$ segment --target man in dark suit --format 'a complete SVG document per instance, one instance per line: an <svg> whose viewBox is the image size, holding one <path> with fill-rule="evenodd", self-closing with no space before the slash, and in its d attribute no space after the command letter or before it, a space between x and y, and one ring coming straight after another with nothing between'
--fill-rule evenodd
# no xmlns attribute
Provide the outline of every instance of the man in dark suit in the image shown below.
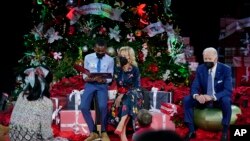
<svg viewBox="0 0 250 141"><path fill-rule="evenodd" d="M233 86L232 85L232 77L231 68L228 66L219 62L218 61L218 54L216 49L212 47L207 47L203 52L203 58L204 64L199 65L196 71L196 75L191 87L191 95L184 97L183 103L184 109L184 120L187 124L189 128L189 132L185 138L185 140L190 140L191 138L195 138L196 134L195 135L194 121L193 116L194 118L194 113L193 108L196 106L215 107L219 107L222 111L222 115L223 115L221 124L223 125L221 141L228 141L228 130L231 118L231 112L232 114L231 105L231 98ZM209 83L209 78L211 80Z"/></svg>

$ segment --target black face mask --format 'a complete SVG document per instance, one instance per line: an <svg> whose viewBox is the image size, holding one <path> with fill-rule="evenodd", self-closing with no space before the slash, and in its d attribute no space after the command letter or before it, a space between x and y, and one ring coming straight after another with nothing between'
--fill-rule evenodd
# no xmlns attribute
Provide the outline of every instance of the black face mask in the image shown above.
<svg viewBox="0 0 250 141"><path fill-rule="evenodd" d="M120 63L121 67L122 67L128 63L128 61L126 57L120 57L119 60L120 58Z"/></svg>
<svg viewBox="0 0 250 141"><path fill-rule="evenodd" d="M214 66L214 62L204 62L204 64L208 67L206 68L210 69Z"/></svg>
<svg viewBox="0 0 250 141"><path fill-rule="evenodd" d="M96 51L96 55L98 59L102 59L105 55L105 53L97 53Z"/></svg>

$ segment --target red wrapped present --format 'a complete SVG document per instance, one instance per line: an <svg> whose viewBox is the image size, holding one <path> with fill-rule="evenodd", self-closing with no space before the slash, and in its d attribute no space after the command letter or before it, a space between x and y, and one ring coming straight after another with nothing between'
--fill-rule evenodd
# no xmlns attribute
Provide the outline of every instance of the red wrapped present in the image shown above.
<svg viewBox="0 0 250 141"><path fill-rule="evenodd" d="M175 131L175 126L174 122L170 120L170 116L166 114L159 112L151 112L152 116L152 121L151 126L153 129L160 130L171 130Z"/></svg>
<svg viewBox="0 0 250 141"><path fill-rule="evenodd" d="M235 74L235 86L250 86L250 67L236 67Z"/></svg>
<svg viewBox="0 0 250 141"><path fill-rule="evenodd" d="M63 131L72 131L76 134L80 134L88 136L90 134L89 129L85 120L80 110L64 110L60 111L60 130ZM93 110L91 110L91 114L94 121L95 123L95 111Z"/></svg>
<svg viewBox="0 0 250 141"><path fill-rule="evenodd" d="M170 116L173 116L176 112L177 114L177 108L175 104L169 103L162 103L160 109L161 112L166 114Z"/></svg>
<svg viewBox="0 0 250 141"><path fill-rule="evenodd" d="M58 108L58 106L62 106L62 109L66 109L66 107L68 103L68 98L65 96L53 96L55 97L51 97L53 104L54 109L53 107L54 110ZM58 103L55 102L58 101Z"/></svg>
<svg viewBox="0 0 250 141"><path fill-rule="evenodd" d="M250 67L250 57L233 57L233 66L236 67Z"/></svg>

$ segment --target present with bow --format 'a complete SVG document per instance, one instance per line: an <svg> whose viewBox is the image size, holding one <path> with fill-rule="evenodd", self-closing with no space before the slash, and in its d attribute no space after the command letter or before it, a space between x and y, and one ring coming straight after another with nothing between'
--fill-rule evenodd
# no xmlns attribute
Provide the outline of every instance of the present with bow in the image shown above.
<svg viewBox="0 0 250 141"><path fill-rule="evenodd" d="M84 90L74 90L69 94L68 98L68 102L67 107L68 110L72 110L76 109L76 110L80 109L81 97L82 93L83 95Z"/></svg>
<svg viewBox="0 0 250 141"><path fill-rule="evenodd" d="M172 116L177 113L177 108L175 104L169 103L162 103L160 109L161 112L166 114L170 116Z"/></svg>
<svg viewBox="0 0 250 141"><path fill-rule="evenodd" d="M60 130L63 131L71 131L75 133L75 134L79 134L88 136L90 134L88 126L83 116L81 111L79 110L61 110L60 113L60 121L61 119L60 126ZM91 115L95 123L95 111L93 110L91 110Z"/></svg>
<svg viewBox="0 0 250 141"><path fill-rule="evenodd" d="M61 104L59 107L59 102L58 98L50 98L55 101L54 104L55 102L54 106L55 105L53 114L52 115L52 120L55 121L55 124L59 124L60 123L59 112L62 108Z"/></svg>
<svg viewBox="0 0 250 141"><path fill-rule="evenodd" d="M161 106L162 103L172 103L173 99L172 92L163 91L159 91L159 88L154 87L153 86L149 95L150 103L151 110L152 109L157 109L159 110Z"/></svg>
<svg viewBox="0 0 250 141"><path fill-rule="evenodd" d="M235 67L235 86L250 86L250 57L233 57L233 67Z"/></svg>
<svg viewBox="0 0 250 141"><path fill-rule="evenodd" d="M82 95L84 90L74 90L70 93L69 97L69 101L72 102L74 106L74 110L63 110L60 112L61 122L60 127L61 131L72 131L76 134L89 135L89 130L86 122L84 118L83 117L82 113L79 109L79 107L81 103L81 93ZM91 114L94 121L95 121L95 112L93 111L91 111ZM72 99L74 98L74 102L71 101L73 101ZM73 117L75 118L72 118Z"/></svg>
<svg viewBox="0 0 250 141"><path fill-rule="evenodd" d="M60 109L66 109L68 102L68 98L65 96L54 96L50 98L52 100L53 104L53 109L54 111L57 107L58 109L58 105L59 106L63 107Z"/></svg>

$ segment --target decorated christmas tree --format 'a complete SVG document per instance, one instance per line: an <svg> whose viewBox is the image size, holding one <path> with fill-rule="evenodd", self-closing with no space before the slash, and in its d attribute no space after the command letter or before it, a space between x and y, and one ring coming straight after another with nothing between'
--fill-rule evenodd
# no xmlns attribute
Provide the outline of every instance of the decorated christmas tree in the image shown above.
<svg viewBox="0 0 250 141"><path fill-rule="evenodd" d="M189 83L190 70L186 61L184 50L185 46L182 39L178 25L175 25L175 17L171 10L171 0L64 0L33 0L31 13L33 25L28 33L24 35L24 42L25 50L24 55L19 61L18 70L22 70L27 67L41 65L46 65L52 69L56 81L64 77L69 77L79 74L79 66L82 66L84 56L92 51L93 44L96 38L105 38L108 42L108 46L107 53L113 57L117 57L117 49L123 46L130 46L134 48L141 73L142 77L147 77L153 80L157 80L162 79L167 82L173 82L174 84L185 83Z"/></svg>

